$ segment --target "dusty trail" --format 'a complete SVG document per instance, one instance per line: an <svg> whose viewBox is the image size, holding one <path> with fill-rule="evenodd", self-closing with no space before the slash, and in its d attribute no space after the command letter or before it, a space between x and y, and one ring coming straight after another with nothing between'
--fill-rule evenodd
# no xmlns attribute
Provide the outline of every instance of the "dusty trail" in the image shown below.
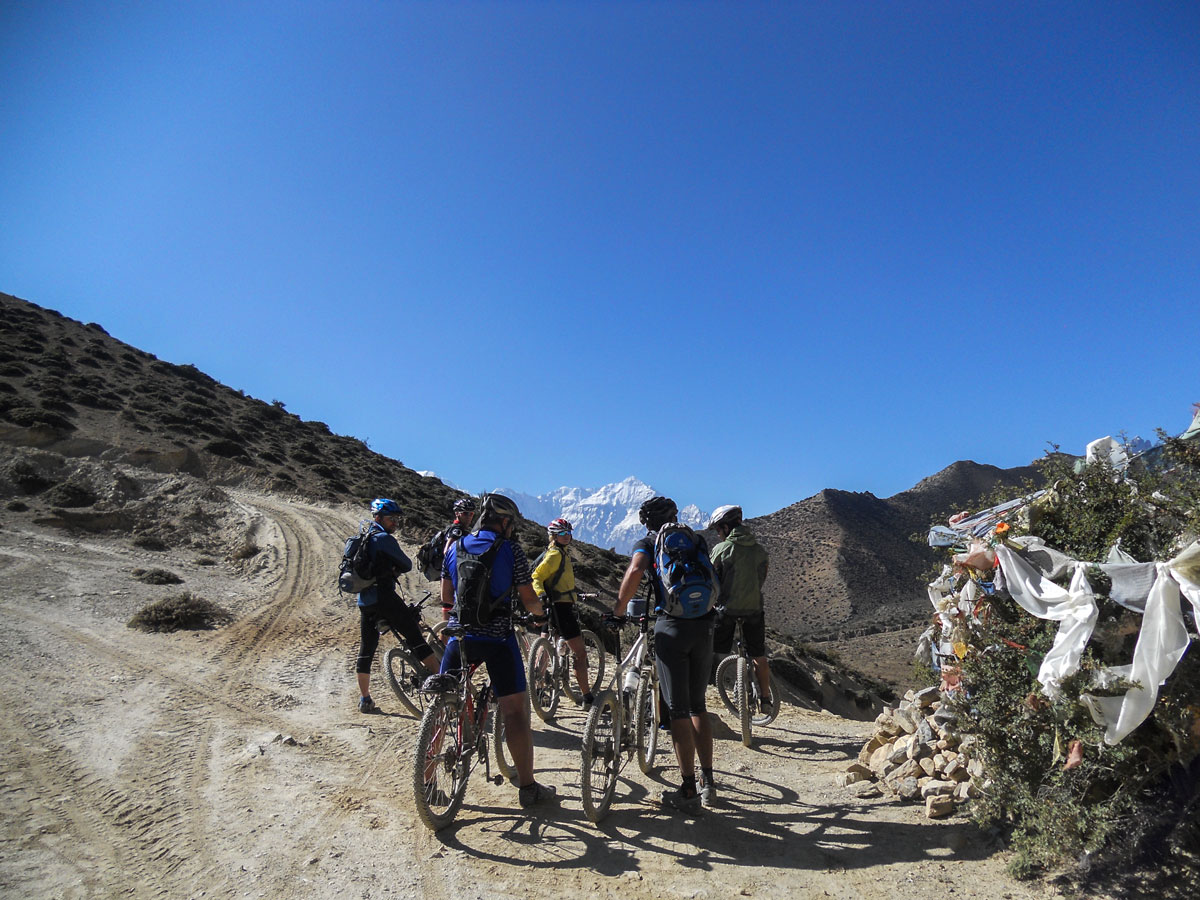
<svg viewBox="0 0 1200 900"><path fill-rule="evenodd" d="M357 641L357 615L332 587L332 560L355 519L347 513L235 490L231 494L245 534L262 549L243 571L198 566L189 551L161 554L130 550L126 541L70 537L20 521L0 527L0 661L0 889L6 897L414 897L431 898L609 896L626 898L718 896L884 898L948 895L990 899L1044 896L1041 889L1009 882L986 840L960 819L930 824L912 807L855 798L833 787L832 777L859 748L867 726L790 706L748 751L721 717L715 721L722 805L692 822L659 811L657 794L675 778L662 749L655 778L627 767L612 813L599 829L589 824L580 809L578 762L582 715L567 701L553 725L534 724L539 777L558 786L562 803L535 818L520 814L513 789L488 784L476 772L457 822L436 837L422 829L413 813L409 782L417 720L401 714L365 717L355 711L352 663ZM146 602L172 591L131 582L128 571L135 566L164 566L184 574L186 589L218 601L235 613L235 623L214 632L152 636L125 628L124 622ZM376 666L375 695L385 710L398 711ZM419 597L425 584L411 580L408 593Z"/></svg>

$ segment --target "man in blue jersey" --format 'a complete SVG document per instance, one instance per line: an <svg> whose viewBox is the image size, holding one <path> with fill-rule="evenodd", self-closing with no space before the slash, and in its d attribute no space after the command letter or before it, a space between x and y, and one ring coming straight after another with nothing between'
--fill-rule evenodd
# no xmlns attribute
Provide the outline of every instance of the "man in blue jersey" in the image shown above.
<svg viewBox="0 0 1200 900"><path fill-rule="evenodd" d="M487 624L468 625L464 643L468 662L486 662L490 683L498 698L500 712L504 717L506 741L518 774L520 806L527 807L554 797L554 786L539 784L534 777L533 745L527 701L524 665L512 626L511 606L514 593L530 613L542 617L542 609L532 585L528 559L511 538L519 514L517 506L511 499L499 494L487 494L482 498L479 531L465 535L446 550L442 568L441 595L443 607L453 607L448 624L458 627L460 610L455 606L460 551L473 556L483 555L499 542L491 565L490 588L492 615ZM458 669L460 664L459 638L451 638L442 657L442 674Z"/></svg>
<svg viewBox="0 0 1200 900"><path fill-rule="evenodd" d="M437 672L437 660L423 635L417 615L405 604L396 591L397 576L412 570L412 564L393 536L398 527L400 510L395 501L381 497L371 503L373 522L369 529L367 551L371 574L376 582L358 595L357 604L360 611L360 649L356 666L356 675L360 692L359 711L365 713L380 712L370 695L369 682L371 665L379 643L380 623L385 622L402 635L409 650L432 672Z"/></svg>
<svg viewBox="0 0 1200 900"><path fill-rule="evenodd" d="M664 614L658 616L655 626L655 654L660 686L669 712L671 733L682 782L679 790L664 792L661 799L663 806L695 814L702 805L711 805L717 797L713 777L713 737L705 696L711 665L715 611L696 618L685 618ZM649 574L657 608L665 608L665 590L654 563L655 543L659 529L677 519L677 505L667 497L655 497L641 504L638 517L648 530L647 535L634 544L631 560L620 585L613 615L624 616L630 600L634 597L645 575ZM698 787L695 768L697 756L700 763L702 779ZM701 551L708 553L702 537L698 541Z"/></svg>

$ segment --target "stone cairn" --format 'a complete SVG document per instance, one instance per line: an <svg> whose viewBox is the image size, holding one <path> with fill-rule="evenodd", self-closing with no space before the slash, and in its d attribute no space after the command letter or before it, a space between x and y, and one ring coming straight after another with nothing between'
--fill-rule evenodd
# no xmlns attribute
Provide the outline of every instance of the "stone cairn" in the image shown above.
<svg viewBox="0 0 1200 900"><path fill-rule="evenodd" d="M876 720L876 732L860 751L857 761L836 776L837 786L849 788L859 797L879 796L885 793L909 801L924 801L926 816L932 819L951 814L957 804L977 796L987 785L981 760L976 757L976 737L957 732L958 718L937 686L918 691L909 691L897 708L886 707Z"/></svg>

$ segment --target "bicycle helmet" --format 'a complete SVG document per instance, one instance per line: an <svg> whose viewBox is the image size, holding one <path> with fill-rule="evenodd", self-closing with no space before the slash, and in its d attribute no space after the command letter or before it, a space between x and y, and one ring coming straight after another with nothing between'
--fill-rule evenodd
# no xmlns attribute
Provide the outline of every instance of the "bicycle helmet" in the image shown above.
<svg viewBox="0 0 1200 900"><path fill-rule="evenodd" d="M570 535L573 533L573 527L571 523L563 518L557 518L548 524L547 529L548 535L552 538L556 536L565 534Z"/></svg>
<svg viewBox="0 0 1200 900"><path fill-rule="evenodd" d="M400 509L397 503L391 499L383 498L377 498L371 504L371 510L373 515L391 515L396 516L400 515Z"/></svg>
<svg viewBox="0 0 1200 900"><path fill-rule="evenodd" d="M495 517L506 517L514 519L519 516L519 510L516 503L511 499L501 494L495 493L484 494L481 505L483 514Z"/></svg>
<svg viewBox="0 0 1200 900"><path fill-rule="evenodd" d="M465 513L472 513L477 511L478 505L473 497L465 497L457 500L453 506L453 511L456 516Z"/></svg>
<svg viewBox="0 0 1200 900"><path fill-rule="evenodd" d="M639 520L651 530L656 530L677 515L678 509L674 501L669 498L656 496L641 504L639 511Z"/></svg>
<svg viewBox="0 0 1200 900"><path fill-rule="evenodd" d="M742 510L739 506L733 505L723 505L714 510L709 519L707 526L708 529L715 529L719 524L731 528L741 524L743 516Z"/></svg>

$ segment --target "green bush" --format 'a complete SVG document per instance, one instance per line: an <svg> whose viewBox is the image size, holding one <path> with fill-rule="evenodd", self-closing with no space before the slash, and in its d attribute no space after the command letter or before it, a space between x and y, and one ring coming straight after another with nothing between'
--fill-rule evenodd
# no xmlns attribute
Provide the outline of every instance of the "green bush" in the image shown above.
<svg viewBox="0 0 1200 900"><path fill-rule="evenodd" d="M1140 618L1109 601L1105 579L1092 578L1100 611L1097 626L1077 673L1063 682L1061 696L1053 703L1046 699L1035 677L1043 657L1052 646L1058 623L1035 619L1007 599L996 600L971 635L972 652L964 659L965 694L958 697L959 711L977 737L990 784L973 806L973 816L984 827L1000 826L1009 836L1014 853L1009 870L1026 878L1066 866L1065 878L1085 893L1108 891L1131 896L1194 896L1200 852L1197 776L1200 772L1200 658L1187 655L1163 687L1153 715L1120 743L1109 747L1079 695L1097 692L1091 680L1098 667L1129 663ZM1138 560L1168 559L1195 530L1200 513L1200 452L1195 444L1170 440L1150 466L1135 464L1123 479L1104 461L1076 468L1073 459L1053 454L1043 463L1052 492L1023 529L1079 560L1100 560L1116 542ZM1074 741L1082 742L1082 758L1076 766L1065 767ZM1110 689L1122 694L1130 685Z"/></svg>

